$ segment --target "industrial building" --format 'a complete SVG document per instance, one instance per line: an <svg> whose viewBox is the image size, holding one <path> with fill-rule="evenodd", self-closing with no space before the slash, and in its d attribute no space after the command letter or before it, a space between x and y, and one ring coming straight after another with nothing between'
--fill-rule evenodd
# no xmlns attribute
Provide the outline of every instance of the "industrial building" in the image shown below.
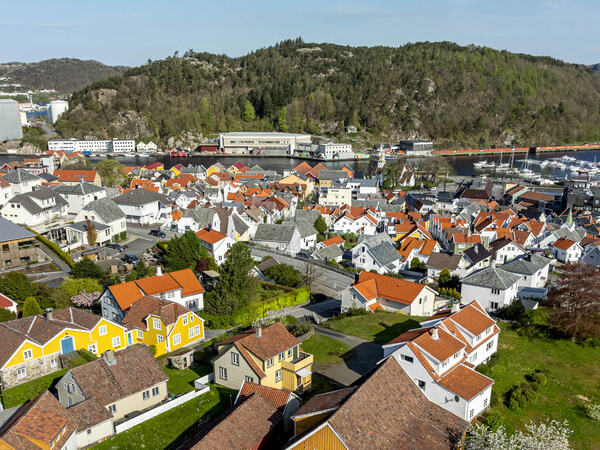
<svg viewBox="0 0 600 450"><path fill-rule="evenodd" d="M351 144L328 142L326 143L303 143L299 144L296 153L300 156L306 156L328 160L345 159L354 159L354 153Z"/></svg>
<svg viewBox="0 0 600 450"><path fill-rule="evenodd" d="M233 132L219 134L219 150L226 153L235 154L268 155L293 155L299 144L311 142L311 136L303 134L282 133L272 132Z"/></svg>
<svg viewBox="0 0 600 450"><path fill-rule="evenodd" d="M21 119L17 101L9 99L0 99L0 142L9 140L22 139L23 135L21 123Z"/></svg>
<svg viewBox="0 0 600 450"><path fill-rule="evenodd" d="M135 140L131 139L93 140L84 140L68 139L62 140L54 139L48 141L48 149L53 151L56 150L63 150L68 152L75 151L86 153L111 153L113 152L118 153L135 152L136 148Z"/></svg>
<svg viewBox="0 0 600 450"><path fill-rule="evenodd" d="M52 100L48 106L47 115L48 119L52 124L56 123L56 122L61 115L68 110L69 106L67 100Z"/></svg>
<svg viewBox="0 0 600 450"><path fill-rule="evenodd" d="M433 142L424 140L416 139L418 140L401 140L398 146L399 150L405 151L409 155L419 156L424 155L431 155L433 148Z"/></svg>

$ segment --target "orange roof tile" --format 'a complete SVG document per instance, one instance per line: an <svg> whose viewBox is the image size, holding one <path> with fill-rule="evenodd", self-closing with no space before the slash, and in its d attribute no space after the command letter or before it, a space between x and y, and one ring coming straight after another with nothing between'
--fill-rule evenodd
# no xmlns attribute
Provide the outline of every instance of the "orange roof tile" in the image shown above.
<svg viewBox="0 0 600 450"><path fill-rule="evenodd" d="M480 309L476 307L477 302L473 302L464 307L458 312L452 314L449 318L467 330L475 335L479 335L491 326L495 324L494 320L490 318L487 314Z"/></svg>
<svg viewBox="0 0 600 450"><path fill-rule="evenodd" d="M163 275L158 275L146 278L140 279L135 281L136 285L143 290L145 294L150 296L161 293L177 290L181 288L177 282L168 274Z"/></svg>
<svg viewBox="0 0 600 450"><path fill-rule="evenodd" d="M354 284L354 288L363 295L366 299L381 298L392 301L408 304L412 303L418 296L426 286L421 284L411 282L393 277L378 274L364 271L359 274L358 283Z"/></svg>
<svg viewBox="0 0 600 450"><path fill-rule="evenodd" d="M90 182L94 182L97 172L96 170L73 170L59 169L54 172L54 176L58 177L59 181L64 182L78 182L81 180Z"/></svg>
<svg viewBox="0 0 600 450"><path fill-rule="evenodd" d="M493 380L461 364L437 381L438 384L465 399L469 401L484 390L493 384Z"/></svg>
<svg viewBox="0 0 600 450"><path fill-rule="evenodd" d="M236 400L236 404L255 393L256 393L278 410L283 414L288 401L292 393L288 391L260 385L252 382L244 381L242 387L239 392Z"/></svg>
<svg viewBox="0 0 600 450"><path fill-rule="evenodd" d="M564 238L559 238L558 240L554 242L551 246L558 248L565 251L575 244L575 242L571 240Z"/></svg>
<svg viewBox="0 0 600 450"><path fill-rule="evenodd" d="M325 240L320 243L327 247L328 247L332 245L339 245L344 243L346 241L340 236L335 236L333 237Z"/></svg>
<svg viewBox="0 0 600 450"><path fill-rule="evenodd" d="M126 282L110 286L108 288L112 295L120 306L121 310L125 311L136 301L144 296L135 282L131 281L132 282Z"/></svg>
<svg viewBox="0 0 600 450"><path fill-rule="evenodd" d="M200 239L211 244L214 244L228 237L224 234L214 230L209 230L205 227L204 229L197 231L196 234L198 237Z"/></svg>
<svg viewBox="0 0 600 450"><path fill-rule="evenodd" d="M194 274L191 269L184 269L177 271L171 272L167 275L170 275L182 288L181 295L185 297L187 296L196 294L204 292L205 290L199 281Z"/></svg>

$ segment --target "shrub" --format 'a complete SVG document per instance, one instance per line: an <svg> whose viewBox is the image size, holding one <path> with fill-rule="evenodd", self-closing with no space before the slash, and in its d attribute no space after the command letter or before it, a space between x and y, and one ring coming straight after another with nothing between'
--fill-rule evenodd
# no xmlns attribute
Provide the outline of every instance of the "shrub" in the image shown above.
<svg viewBox="0 0 600 450"><path fill-rule="evenodd" d="M150 348L150 350L153 356L156 356L157 352L157 348L155 344L153 344L149 346Z"/></svg>
<svg viewBox="0 0 600 450"><path fill-rule="evenodd" d="M586 414L591 420L596 421L600 421L600 404L596 403L587 403L584 407Z"/></svg>
<svg viewBox="0 0 600 450"><path fill-rule="evenodd" d="M521 319L525 313L525 308L520 300L515 300L509 305L503 307L497 310L497 314L499 318L512 321L517 321Z"/></svg>
<svg viewBox="0 0 600 450"><path fill-rule="evenodd" d="M125 240L127 238L127 234L126 231L122 231L120 234L120 238L121 240Z"/></svg>
<svg viewBox="0 0 600 450"><path fill-rule="evenodd" d="M285 315L286 323L290 325L294 325L298 323L297 318L291 315Z"/></svg>
<svg viewBox="0 0 600 450"><path fill-rule="evenodd" d="M0 322L5 322L13 320L17 319L17 315L13 312L5 308L0 308Z"/></svg>
<svg viewBox="0 0 600 450"><path fill-rule="evenodd" d="M488 414L485 419L485 423L490 430L495 431L501 426L502 426L502 420L500 414L496 413L497 412L493 412L489 414Z"/></svg>
<svg viewBox="0 0 600 450"><path fill-rule="evenodd" d="M95 279L99 280L105 277L104 271L94 262L87 258L83 258L82 260L76 263L73 267L73 277L77 279L81 278L90 279Z"/></svg>
<svg viewBox="0 0 600 450"><path fill-rule="evenodd" d="M541 386L542 386L546 385L548 380L546 375L542 372L535 372L531 377L533 381Z"/></svg>
<svg viewBox="0 0 600 450"><path fill-rule="evenodd" d="M314 325L313 325L309 323L304 323L294 326L291 332L295 337L298 337L310 332L314 330Z"/></svg>
<svg viewBox="0 0 600 450"><path fill-rule="evenodd" d="M95 361L97 358L98 357L91 352L86 349L83 348L78 350L79 355L88 362Z"/></svg>

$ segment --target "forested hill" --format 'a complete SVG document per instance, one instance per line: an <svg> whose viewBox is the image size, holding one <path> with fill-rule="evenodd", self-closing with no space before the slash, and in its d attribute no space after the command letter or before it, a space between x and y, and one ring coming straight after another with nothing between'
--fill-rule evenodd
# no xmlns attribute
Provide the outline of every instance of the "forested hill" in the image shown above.
<svg viewBox="0 0 600 450"><path fill-rule="evenodd" d="M327 44L308 44L297 38L237 58L191 51L129 70L122 76L101 81L73 94L70 111L56 125L63 137L106 137L153 138L162 141L187 131L209 135L215 132L233 130L284 130L349 138L344 133L346 125L358 127L359 135L349 136L361 143L416 137L433 139L439 146L540 145L600 140L600 77L589 67L569 64L550 58L517 54L475 46L463 47L448 42L411 44L400 47L352 47Z"/></svg>
<svg viewBox="0 0 600 450"><path fill-rule="evenodd" d="M68 93L81 89L94 82L124 72L126 68L119 66L108 66L94 60L84 60L69 58L51 59L33 63L25 63L17 62L0 64L0 76L8 78L12 83L19 84L28 89L50 89L62 93Z"/></svg>

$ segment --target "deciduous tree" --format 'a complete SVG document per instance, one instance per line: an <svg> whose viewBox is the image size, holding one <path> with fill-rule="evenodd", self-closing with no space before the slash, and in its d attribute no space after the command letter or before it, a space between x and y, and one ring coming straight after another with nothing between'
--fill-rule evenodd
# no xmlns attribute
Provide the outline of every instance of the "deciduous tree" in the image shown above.
<svg viewBox="0 0 600 450"><path fill-rule="evenodd" d="M95 263L88 258L84 258L75 264L72 273L74 278L91 278L100 279L104 278L105 274L103 270Z"/></svg>

